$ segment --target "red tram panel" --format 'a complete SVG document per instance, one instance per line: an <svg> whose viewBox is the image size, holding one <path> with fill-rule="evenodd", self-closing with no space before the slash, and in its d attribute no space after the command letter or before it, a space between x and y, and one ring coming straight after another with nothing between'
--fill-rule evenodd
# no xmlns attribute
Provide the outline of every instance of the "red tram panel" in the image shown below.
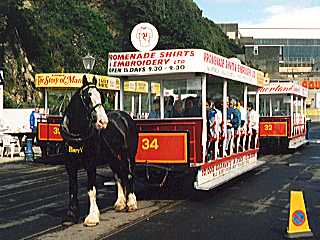
<svg viewBox="0 0 320 240"><path fill-rule="evenodd" d="M290 117L260 117L259 122L259 136L262 137L289 137L290 133Z"/></svg>
<svg viewBox="0 0 320 240"><path fill-rule="evenodd" d="M138 148L137 153L135 158L137 163L173 163L187 163L188 159L188 133L174 132L152 132L148 133L139 133L139 137Z"/></svg>
<svg viewBox="0 0 320 240"><path fill-rule="evenodd" d="M41 141L61 141L63 140L60 134L59 127L60 129L60 124L56 123L39 123L38 126L38 140Z"/></svg>
<svg viewBox="0 0 320 240"><path fill-rule="evenodd" d="M150 136L164 133L169 132L174 134L181 133L185 136L187 136L184 134L188 133L188 140L189 144L185 145L186 141L184 137L183 143L183 147L181 147L180 143L176 143L171 147L166 149L169 150L176 149L172 152L171 157L176 156L172 159L167 158L167 160L163 159L162 163L174 163L174 159L178 157L178 149L174 148L187 148L180 153L179 163L187 163L184 159L182 162L182 152L185 154L187 149L188 155L188 162L193 165L197 165L202 162L202 150L201 141L198 140L202 138L202 118L195 118L193 119L163 119L159 120L155 119L143 120L136 120L137 125L139 133L139 145L143 139L141 134L145 132ZM142 157L141 152L140 145L139 147L137 157L137 163L141 162ZM160 155L156 156L156 155L161 153L158 151L152 153L151 159L157 160L156 158L159 160ZM177 139L177 136L172 135L173 139ZM164 145L168 147L168 144ZM182 139L182 137L179 138Z"/></svg>

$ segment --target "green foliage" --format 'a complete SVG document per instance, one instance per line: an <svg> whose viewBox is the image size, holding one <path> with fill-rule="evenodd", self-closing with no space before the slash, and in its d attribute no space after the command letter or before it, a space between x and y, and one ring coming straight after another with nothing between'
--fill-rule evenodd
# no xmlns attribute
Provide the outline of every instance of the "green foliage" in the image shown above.
<svg viewBox="0 0 320 240"><path fill-rule="evenodd" d="M141 22L148 22L152 24L158 29L160 38L156 49L189 48L201 48L229 57L242 51L235 43L227 38L217 26L210 20L202 16L202 12L192 0L109 0L105 1L97 0L31 0L27 1L19 0L0 1L0 67L4 68L6 76L9 80L7 86L12 90L17 81L25 82L23 70L25 66L22 62L26 59L15 45L20 44L33 68L34 73L47 72L83 72L82 59L88 52L96 58L96 64L94 68L94 74L107 74L107 57L109 51L135 51L130 40L131 31L135 25ZM25 99L23 91L28 91L28 95L33 95L34 88L24 89L25 84L19 84L20 88L14 92L23 95L18 99ZM15 98L7 94L5 99L6 105L16 107ZM14 57L14 63L5 63L4 56ZM61 111L58 102L56 112ZM52 104L59 99L53 98Z"/></svg>
<svg viewBox="0 0 320 240"><path fill-rule="evenodd" d="M115 0L105 4L105 9L114 9L116 21L123 24L118 27L119 33L116 37L120 43L122 50L126 51L134 49L130 41L130 34L134 26L141 22L148 22L154 25L158 29L160 37L157 49L188 48L202 48L228 57L234 55L230 48L232 46L232 50L237 52L242 51L232 42L231 42L213 22L206 18L202 17L202 12L192 0L141 0Z"/></svg>
<svg viewBox="0 0 320 240"><path fill-rule="evenodd" d="M83 2L74 0L64 1L66 0L44 0L39 2L35 2L34 8L24 14L27 21L28 29L28 34L25 35L26 48L28 49L32 59L36 64L38 71L47 72L83 72L82 57L89 52L96 57L96 61L95 72L100 73L106 73L107 56L107 52L115 49L112 37L102 16L97 10L91 8Z"/></svg>

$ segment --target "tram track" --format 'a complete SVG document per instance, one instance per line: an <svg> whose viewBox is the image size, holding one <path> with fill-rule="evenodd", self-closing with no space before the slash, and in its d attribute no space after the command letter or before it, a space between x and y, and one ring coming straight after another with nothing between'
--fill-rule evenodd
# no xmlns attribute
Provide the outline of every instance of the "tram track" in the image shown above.
<svg viewBox="0 0 320 240"><path fill-rule="evenodd" d="M180 200L175 200L165 206L161 207L147 215L139 216L134 220L133 220L128 223L121 225L116 228L99 235L96 239L106 239L142 222L145 221L154 216L159 215L170 209L175 207L184 202L191 199L188 198ZM8 209L3 209L4 212L11 211L17 209L31 208L33 204L35 207L39 203L44 203L43 206L39 206L39 209L35 209L37 212L50 206L47 204L56 204L51 206L51 208L54 208L54 215L55 219L58 219L63 209L58 209L52 206L65 205L64 201L59 201L60 198L66 196L68 192L64 191L59 193L52 196L46 197L36 200L36 202L29 201L16 206L9 207ZM54 189L54 187L59 185L68 184L67 174L63 177L66 177L62 182L60 178L60 173L56 174L57 178L49 176L50 182L60 180L58 183L48 184L48 181L45 181L45 186L38 186L39 182L46 179L46 175L42 175L38 176L43 180L38 180L29 186L30 188L20 191L19 190L19 194L28 194L28 192L37 190L41 192L48 191L50 192L50 188ZM68 228L57 224L39 232L20 238L18 239L43 239L40 237L56 232L62 231ZM83 183L85 182L86 172L82 170L79 174L79 192L85 192L84 194L79 194L79 199L81 198L82 204L84 204L84 200L86 196L85 186L83 188ZM261 155L259 159L263 160L272 161L276 161L281 159L282 162L287 162L287 159L293 155L289 153L287 156L281 155ZM109 205L101 210L102 214L112 210L113 208ZM1 193L0 198L14 196L18 193L13 193L3 196ZM158 199L156 195L159 193L153 192L154 196L150 199ZM152 202L155 200L149 200L148 196L146 201ZM153 195L149 191L146 196ZM108 201L110 205L110 197ZM50 170L47 174L50 175ZM160 197L163 199L167 199L169 198L164 198ZM0 213L2 213L2 209L1 208ZM103 192L102 190L99 194ZM154 203L157 204L157 201ZM32 231L28 232L32 233Z"/></svg>
<svg viewBox="0 0 320 240"><path fill-rule="evenodd" d="M19 238L19 240L27 240L38 239L38 238L47 234L53 233L54 232L63 230L73 226L74 225L68 226L64 226L61 224L59 224L54 226L39 232L22 238ZM114 208L112 207L106 207L108 208L100 209L100 213L104 213Z"/></svg>

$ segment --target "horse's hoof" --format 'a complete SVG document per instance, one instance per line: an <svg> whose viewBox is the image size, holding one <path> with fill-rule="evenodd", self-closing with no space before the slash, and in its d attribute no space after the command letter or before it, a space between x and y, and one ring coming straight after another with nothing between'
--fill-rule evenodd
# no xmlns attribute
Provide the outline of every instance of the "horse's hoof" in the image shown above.
<svg viewBox="0 0 320 240"><path fill-rule="evenodd" d="M84 221L83 225L86 227L94 227L98 225L99 223L100 222L92 223L85 223Z"/></svg>
<svg viewBox="0 0 320 240"><path fill-rule="evenodd" d="M72 212L68 212L64 219L63 220L61 224L63 226L69 226L79 223L79 217L78 217L73 213Z"/></svg>
<svg viewBox="0 0 320 240"><path fill-rule="evenodd" d="M89 219L89 217L87 217L84 222L83 225L87 227L93 227L98 225L99 223L99 218L97 219Z"/></svg>
<svg viewBox="0 0 320 240"><path fill-rule="evenodd" d="M125 206L120 206L116 205L118 206L114 206L115 211L118 212L125 212L126 210L126 206L124 205Z"/></svg>
<svg viewBox="0 0 320 240"><path fill-rule="evenodd" d="M128 212L132 212L137 211L138 207L137 209L137 206L128 206L127 211Z"/></svg>
<svg viewBox="0 0 320 240"><path fill-rule="evenodd" d="M125 201L118 201L114 204L114 208L116 212L121 212L126 210L126 205Z"/></svg>

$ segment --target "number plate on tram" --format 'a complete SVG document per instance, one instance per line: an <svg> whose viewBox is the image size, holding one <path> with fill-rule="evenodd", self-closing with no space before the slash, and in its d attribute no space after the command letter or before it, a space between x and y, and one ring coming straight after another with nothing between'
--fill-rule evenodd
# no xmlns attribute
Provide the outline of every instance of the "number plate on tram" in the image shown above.
<svg viewBox="0 0 320 240"><path fill-rule="evenodd" d="M259 124L260 126L259 131L259 135L263 137L266 136L287 136L287 122L260 122Z"/></svg>
<svg viewBox="0 0 320 240"><path fill-rule="evenodd" d="M161 163L165 164L172 163L188 163L188 133L184 132L148 132L140 133L139 134L138 150L136 156L136 163Z"/></svg>
<svg viewBox="0 0 320 240"><path fill-rule="evenodd" d="M60 124L50 123L39 123L38 126L38 139L41 141L61 141L63 140L60 134Z"/></svg>

